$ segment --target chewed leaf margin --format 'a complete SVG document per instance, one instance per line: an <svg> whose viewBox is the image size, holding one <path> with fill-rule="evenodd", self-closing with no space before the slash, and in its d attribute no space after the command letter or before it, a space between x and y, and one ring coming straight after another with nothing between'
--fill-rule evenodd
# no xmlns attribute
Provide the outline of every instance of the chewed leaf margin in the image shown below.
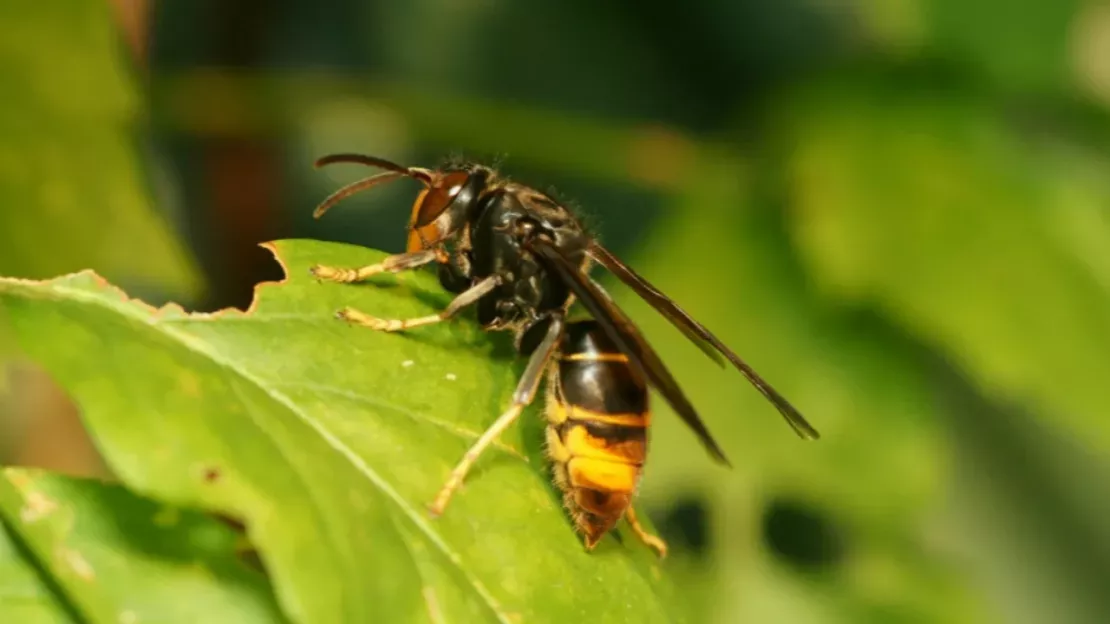
<svg viewBox="0 0 1110 624"><path fill-rule="evenodd" d="M653 554L642 550L622 527L622 541L606 540L596 552L587 554L554 495L538 445L526 443L539 419L529 416L486 455L444 518L426 518L425 506L465 449L497 416L517 377L484 331L466 319L401 336L348 327L334 317L334 309L352 301L384 314L425 314L450 299L428 271L383 278L378 286L315 284L307 269L314 261L353 265L378 261L383 253L351 245L313 241L279 241L264 244L283 268L283 279L256 284L250 307L191 313L176 304L152 307L87 270L44 282L0 280L0 299L5 299L5 282L38 300L20 322L33 326L29 333L74 345L63 353L48 344L36 346L63 367L89 336L64 336L82 324L110 328L111 351L140 350L170 356L171 371L199 379L207 405L229 412L246 409L251 416L241 423L199 414L161 414L164 431L134 431L150 423L117 423L110 414L84 414L105 452L125 483L151 498L208 509L242 519L267 568L279 574L273 581L282 606L295 619L340 616L328 603L346 604L347 615L369 608L370 587L333 586L330 597L293 585L330 575L362 579L366 565L392 570L390 582L422 587L410 606L399 587L377 597L394 596L406 615L418 608L429 618L435 613L498 621L587 616L601 608L610 617L633 616L645 621L677 614L663 597L671 588ZM151 452L149 439L178 436L216 452L206 467L188 453L158 467L134 456ZM272 473L286 475L280 500L295 504L300 516L259 530L257 504L269 509ZM293 564L289 550L312 534L333 562L331 566ZM69 378L80 404L90 407L105 397L88 398L89 376L100 375L109 385L123 383L102 372L99 360L95 374L86 370ZM155 392L157 401L171 401L164 394L181 390L152 377L113 394ZM358 489L371 507L352 510L338 486ZM226 437L257 440L262 449L236 442L230 455L219 456ZM242 453L277 453L255 467L240 465ZM349 530L376 532L375 541L352 545ZM323 517L345 529L328 539ZM353 510L369 515L333 520ZM411 448L392 459L383 459L398 448ZM404 552L382 549L390 541ZM542 591L548 584L562 588L559 592ZM211 403L222 391L224 403ZM124 365L133 373L133 356Z"/></svg>

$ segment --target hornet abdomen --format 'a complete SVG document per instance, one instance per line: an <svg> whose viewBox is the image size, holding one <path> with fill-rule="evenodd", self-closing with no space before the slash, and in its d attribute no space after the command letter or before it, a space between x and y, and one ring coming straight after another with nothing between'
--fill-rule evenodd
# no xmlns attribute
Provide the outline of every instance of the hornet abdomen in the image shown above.
<svg viewBox="0 0 1110 624"><path fill-rule="evenodd" d="M549 374L546 437L548 454L552 461L556 484L564 494L564 503L578 528L585 536L587 548L592 548L621 518L629 508L639 483L647 450L647 430L650 424L647 384L622 352L611 342L597 323L591 320L572 323L567 326L557 357L552 363Z"/></svg>

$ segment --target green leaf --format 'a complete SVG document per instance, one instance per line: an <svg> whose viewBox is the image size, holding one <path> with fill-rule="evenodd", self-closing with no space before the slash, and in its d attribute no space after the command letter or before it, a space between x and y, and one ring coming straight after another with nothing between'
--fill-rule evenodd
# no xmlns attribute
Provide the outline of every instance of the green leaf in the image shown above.
<svg viewBox="0 0 1110 624"><path fill-rule="evenodd" d="M1071 88L1073 83L1073 55L1080 53L1074 46L1074 24L1084 3L1077 0L1055 0L1048 2L1037 0L980 0L976 2L965 2L958 0L930 0L922 3L921 11L926 17L931 45L951 60L965 63L988 82L1012 91L1057 92Z"/></svg>
<svg viewBox="0 0 1110 624"><path fill-rule="evenodd" d="M5 523L0 522L0 617L7 621L31 624L72 622L66 611L67 606L58 599L43 582L41 577L33 562L24 549L20 547L9 532Z"/></svg>
<svg viewBox="0 0 1110 624"><path fill-rule="evenodd" d="M0 233L0 274L44 278L93 266L110 278L187 297L197 296L202 286L192 259L151 205L133 132L136 128L138 102L132 78L124 69L121 44L111 19L109 3L72 0L44 3L31 0L8 0L0 5Z"/></svg>
<svg viewBox="0 0 1110 624"><path fill-rule="evenodd" d="M1103 211L1110 196L1097 160L1062 157L1068 151L1022 139L1014 129L1001 122L990 107L971 98L916 89L892 89L862 86L853 92L841 90L812 90L794 99L794 121L784 125L788 200L795 216L791 224L807 267L821 291L844 302L879 306L893 321L943 352L995 402L1025 404L1053 427L1064 426L1102 450L1110 447L1110 391L1100 372L1110 369L1110 266L1104 261L1110 228Z"/></svg>
<svg viewBox="0 0 1110 624"><path fill-rule="evenodd" d="M980 0L973 2L958 0L888 0L884 2L857 1L850 3L856 24L866 37L886 48L885 53L875 54L876 48L870 47L869 58L882 62L909 57L929 63L939 61L950 76L959 76L971 80L966 84L979 91L985 87L998 93L1017 95L1059 95L1090 88L1089 79L1090 65L1097 64L1100 53L1092 41L1099 37L1098 4L1071 0Z"/></svg>
<svg viewBox="0 0 1110 624"><path fill-rule="evenodd" d="M395 335L350 326L334 318L335 310L349 305L382 317L422 317L448 301L430 273L408 273L369 287L318 283L307 273L310 265L362 266L382 259L382 253L352 246L288 240L272 247L288 270L285 283L260 285L252 310L190 315L175 307L154 310L130 299L89 272L43 282L0 280L0 298L25 351L49 370L81 406L90 431L114 471L133 489L167 503L219 511L243 520L268 569L285 612L298 622L433 621L563 622L568 621L665 621L675 610L660 562L627 531L587 554L562 509L540 450L542 435L537 405L483 457L442 517L432 520L425 509L463 453L507 405L518 374L510 367L508 337L485 334L473 321L463 320Z"/></svg>
<svg viewBox="0 0 1110 624"><path fill-rule="evenodd" d="M0 596L25 596L21 601L0 600L0 621L27 622L18 609L32 606L44 621L66 621L63 604L87 622L195 622L199 621L268 622L283 621L264 576L236 557L237 534L228 526L208 516L164 506L139 498L117 485L67 478L9 467L0 472L0 515L7 533L25 546L20 552L7 542L9 566L17 573L0 586Z"/></svg>

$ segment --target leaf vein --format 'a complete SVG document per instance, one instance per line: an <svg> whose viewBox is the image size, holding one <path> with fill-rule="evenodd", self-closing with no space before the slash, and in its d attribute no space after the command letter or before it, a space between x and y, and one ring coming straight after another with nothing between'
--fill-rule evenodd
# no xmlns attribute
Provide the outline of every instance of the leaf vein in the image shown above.
<svg viewBox="0 0 1110 624"><path fill-rule="evenodd" d="M278 443L276 437L263 425L264 421L256 417L254 403L243 393L238 384L231 384L234 393L244 405L247 416L259 431L268 438L275 448L281 449L283 455L287 455L284 448ZM348 572L357 568L352 557L353 552L349 549L338 543L332 531L322 531L326 534L332 550L337 554L337 558L345 561ZM310 487L311 479L306 478L300 467L293 462L286 461L287 465L301 484L310 500L315 500L315 488ZM322 507L318 504L312 506L313 512L320 520L323 525L326 521L326 515L319 512ZM344 612L348 607L348 602L344 599L343 604Z"/></svg>
<svg viewBox="0 0 1110 624"><path fill-rule="evenodd" d="M171 326L134 305L130 300L108 301L100 293L55 282L48 285L51 290L72 300L108 308L153 328L161 329L167 336L175 339L187 348L209 359L256 386L319 434L324 441L346 459L373 484L386 494L420 531L456 566L478 596L486 602L502 623L511 624L511 619L481 581L473 577L462 564L461 558L430 525L421 512L415 509L374 470L334 434L301 410L290 398L262 379L244 369L236 368L233 362L207 342L194 335Z"/></svg>
<svg viewBox="0 0 1110 624"><path fill-rule="evenodd" d="M340 388L309 382L275 380L270 383L276 387L298 387L319 392L331 394L383 409L396 412L407 417L416 422L424 422L443 429L464 439L475 440L480 437L482 432L476 431L453 424L448 421L420 412L408 409L401 406L360 393ZM498 440L494 441L491 445L527 463L527 458L514 448Z"/></svg>

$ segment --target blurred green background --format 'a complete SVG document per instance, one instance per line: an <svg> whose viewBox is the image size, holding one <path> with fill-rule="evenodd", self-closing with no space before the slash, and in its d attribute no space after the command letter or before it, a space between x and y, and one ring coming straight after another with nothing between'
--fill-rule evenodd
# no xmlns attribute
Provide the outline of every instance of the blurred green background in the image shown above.
<svg viewBox="0 0 1110 624"><path fill-rule="evenodd" d="M362 170L312 170L311 161L328 152L357 151L428 166L453 153L499 162L508 175L554 192L579 208L605 243L729 343L807 414L824 438L803 444L735 371L717 369L665 322L608 277L602 278L668 359L736 467L715 466L660 402L642 499L674 551L667 563L698 622L1108 622L1110 616L1110 469L1110 80L1110 2L1091 0L954 0L502 2L491 0L198 0L59 2L8 1L0 9L0 274L40 279L89 267L154 304L174 299L197 311L249 304L254 283L281 275L261 241L300 237L356 243L392 252L401 250L413 188L396 184L350 200L317 223L310 218L314 203ZM0 462L39 465L75 475L104 471L65 396L11 348L0 319L0 355L9 361L0 382Z"/></svg>

